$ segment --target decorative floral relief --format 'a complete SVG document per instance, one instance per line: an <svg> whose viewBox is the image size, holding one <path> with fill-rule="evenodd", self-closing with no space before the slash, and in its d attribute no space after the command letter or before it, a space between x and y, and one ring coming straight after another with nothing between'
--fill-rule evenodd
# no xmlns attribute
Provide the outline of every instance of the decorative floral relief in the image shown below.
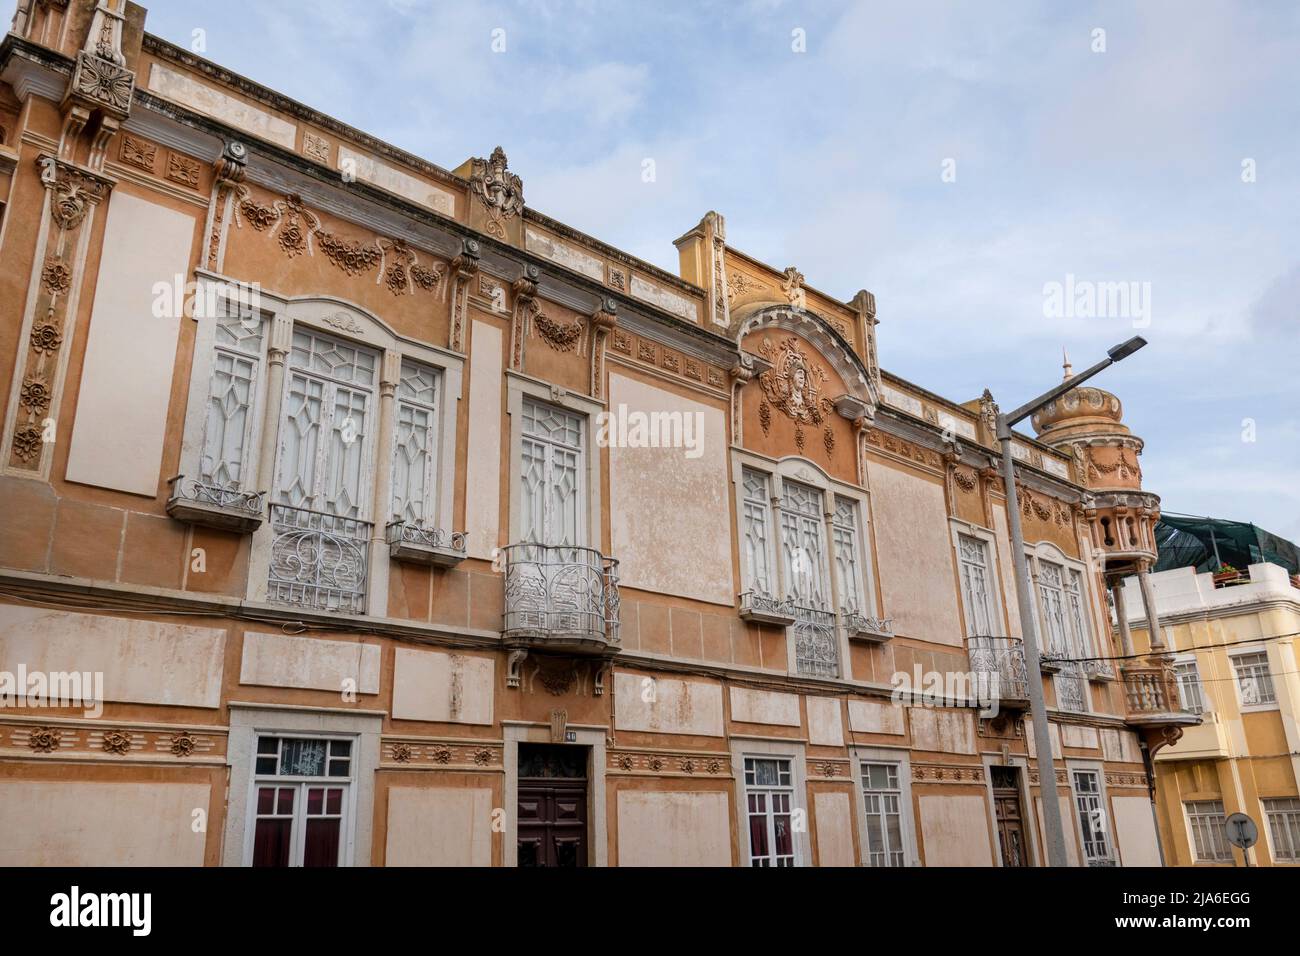
<svg viewBox="0 0 1300 956"><path fill-rule="evenodd" d="M836 443L835 435L829 424L825 426L823 433L823 444L828 456L833 456Z"/></svg>
<svg viewBox="0 0 1300 956"><path fill-rule="evenodd" d="M28 739L29 746L35 753L48 753L57 749L60 745L62 732L52 728L42 727L36 728L29 732Z"/></svg>
<svg viewBox="0 0 1300 956"><path fill-rule="evenodd" d="M103 735L102 747L105 752L121 755L125 755L131 750L132 736L129 732L117 731L109 731Z"/></svg>
<svg viewBox="0 0 1300 956"><path fill-rule="evenodd" d="M134 73L106 58L82 51L78 56L71 87L75 93L122 114L129 112L135 84Z"/></svg>
<svg viewBox="0 0 1300 956"><path fill-rule="evenodd" d="M825 370L810 363L796 338L791 336L774 347L770 339L764 341L759 350L774 366L759 376L759 384L768 402L797 423L821 425L823 421L823 411L819 385L827 380L828 376Z"/></svg>
<svg viewBox="0 0 1300 956"><path fill-rule="evenodd" d="M56 325L45 323L33 328L30 335L31 346L33 350L39 354L46 352L55 352L62 344L62 334Z"/></svg>
<svg viewBox="0 0 1300 956"><path fill-rule="evenodd" d="M13 441L13 454L19 461L26 463L39 456L43 445L43 434L41 428L33 424L26 424L16 429Z"/></svg>
<svg viewBox="0 0 1300 956"><path fill-rule="evenodd" d="M522 212L524 205L522 180L518 175L509 171L507 157L499 145L493 151L488 159L473 159L471 166L471 189L483 204L488 215L486 232L499 238L505 238L504 222Z"/></svg>
<svg viewBox="0 0 1300 956"><path fill-rule="evenodd" d="M122 161L146 170L152 172L156 158L157 146L145 140L142 140L125 133L118 156Z"/></svg>
<svg viewBox="0 0 1300 956"><path fill-rule="evenodd" d="M765 399L760 401L759 410L759 422L765 436L769 434L772 422L771 407Z"/></svg>
<svg viewBox="0 0 1300 956"><path fill-rule="evenodd" d="M184 731L171 735L170 750L172 754L180 758L188 757L194 753L197 747L197 739L189 731Z"/></svg>
<svg viewBox="0 0 1300 956"><path fill-rule="evenodd" d="M805 276L796 268L790 265L784 272L784 279L782 283L782 290L791 305L797 309L804 309L806 305L806 297L803 285Z"/></svg>
<svg viewBox="0 0 1300 956"><path fill-rule="evenodd" d="M365 275L378 266L380 270L377 280L395 296L401 296L416 290L433 291L443 282L444 272L439 263L422 264L412 247L403 240L382 238L366 241L348 239L324 229L319 219L303 203L300 197L292 194L269 205L254 201L245 191L237 205L237 226L245 219L256 232L272 231L286 257L293 258L303 254L314 256L313 239L330 262L351 277Z"/></svg>
<svg viewBox="0 0 1300 956"><path fill-rule="evenodd" d="M64 264L55 257L51 257L45 264L42 271L42 282L47 291L52 295L65 293L69 290L71 282L71 272Z"/></svg>
<svg viewBox="0 0 1300 956"><path fill-rule="evenodd" d="M974 491L977 487L978 481L976 474L959 468L953 468L953 477L955 482L959 487L968 492Z"/></svg>
<svg viewBox="0 0 1300 956"><path fill-rule="evenodd" d="M198 188L201 165L198 161L171 151L169 154L166 178L172 181L194 188Z"/></svg>
<svg viewBox="0 0 1300 956"><path fill-rule="evenodd" d="M330 152L328 140L305 130L303 138L303 152L307 157L323 164L329 165Z"/></svg>
<svg viewBox="0 0 1300 956"><path fill-rule="evenodd" d="M760 289L760 284L745 273L739 272L731 272L728 278L728 298L733 302L738 297L748 295Z"/></svg>
<svg viewBox="0 0 1300 956"><path fill-rule="evenodd" d="M533 326L539 335L549 346L557 351L565 352L573 350L581 336L583 325L581 319L575 319L572 323L564 324L552 319L543 312L534 299L531 307L534 311L532 318Z"/></svg>
<svg viewBox="0 0 1300 956"><path fill-rule="evenodd" d="M20 404L27 409L34 417L40 417L44 415L50 406L51 394L45 383L31 378L22 385L20 393Z"/></svg>

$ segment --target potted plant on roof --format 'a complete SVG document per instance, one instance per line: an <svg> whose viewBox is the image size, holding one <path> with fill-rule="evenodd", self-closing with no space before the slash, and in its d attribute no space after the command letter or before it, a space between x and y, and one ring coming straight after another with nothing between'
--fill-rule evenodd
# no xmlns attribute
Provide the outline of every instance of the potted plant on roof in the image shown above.
<svg viewBox="0 0 1300 956"><path fill-rule="evenodd" d="M1213 573L1213 582L1216 587L1221 587L1239 582L1242 576L1240 571L1230 564L1221 564Z"/></svg>

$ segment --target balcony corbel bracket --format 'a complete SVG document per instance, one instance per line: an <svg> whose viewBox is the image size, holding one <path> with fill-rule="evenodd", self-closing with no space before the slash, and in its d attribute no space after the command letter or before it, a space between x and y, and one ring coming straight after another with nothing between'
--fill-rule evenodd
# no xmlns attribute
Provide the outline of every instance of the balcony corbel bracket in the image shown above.
<svg viewBox="0 0 1300 956"><path fill-rule="evenodd" d="M522 666L529 653L527 648L512 648L508 656L507 663L507 687L517 689L521 686Z"/></svg>

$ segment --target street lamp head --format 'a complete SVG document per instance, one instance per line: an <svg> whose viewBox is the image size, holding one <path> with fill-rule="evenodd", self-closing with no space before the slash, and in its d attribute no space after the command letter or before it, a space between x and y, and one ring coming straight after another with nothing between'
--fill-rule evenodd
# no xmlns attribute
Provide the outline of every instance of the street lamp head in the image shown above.
<svg viewBox="0 0 1300 956"><path fill-rule="evenodd" d="M1118 362L1127 357L1148 344L1146 340L1140 336L1135 336L1113 347L1108 350L1108 355L1112 362Z"/></svg>

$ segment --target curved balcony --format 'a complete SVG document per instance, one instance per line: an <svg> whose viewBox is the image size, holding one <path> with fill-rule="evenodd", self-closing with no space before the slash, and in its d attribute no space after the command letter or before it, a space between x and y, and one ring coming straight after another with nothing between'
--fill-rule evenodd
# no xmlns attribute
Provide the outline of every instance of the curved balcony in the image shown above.
<svg viewBox="0 0 1300 956"><path fill-rule="evenodd" d="M1191 726L1201 723L1201 717L1183 709L1172 667L1157 665L1121 666L1126 705L1126 722L1134 727L1155 728Z"/></svg>
<svg viewBox="0 0 1300 956"><path fill-rule="evenodd" d="M967 639L967 649L971 669L981 683L992 691L1002 708L1010 710L1023 710L1029 707L1029 688L1027 667L1022 639L1012 637L972 636Z"/></svg>
<svg viewBox="0 0 1300 956"><path fill-rule="evenodd" d="M619 647L618 561L590 548L519 543L501 549L505 584L503 636L509 646L557 650L572 653L609 654Z"/></svg>
<svg viewBox="0 0 1300 956"><path fill-rule="evenodd" d="M171 491L165 507L168 514L176 520L191 524L240 533L252 532L263 523L265 511L266 492L246 492L178 474L169 480Z"/></svg>

